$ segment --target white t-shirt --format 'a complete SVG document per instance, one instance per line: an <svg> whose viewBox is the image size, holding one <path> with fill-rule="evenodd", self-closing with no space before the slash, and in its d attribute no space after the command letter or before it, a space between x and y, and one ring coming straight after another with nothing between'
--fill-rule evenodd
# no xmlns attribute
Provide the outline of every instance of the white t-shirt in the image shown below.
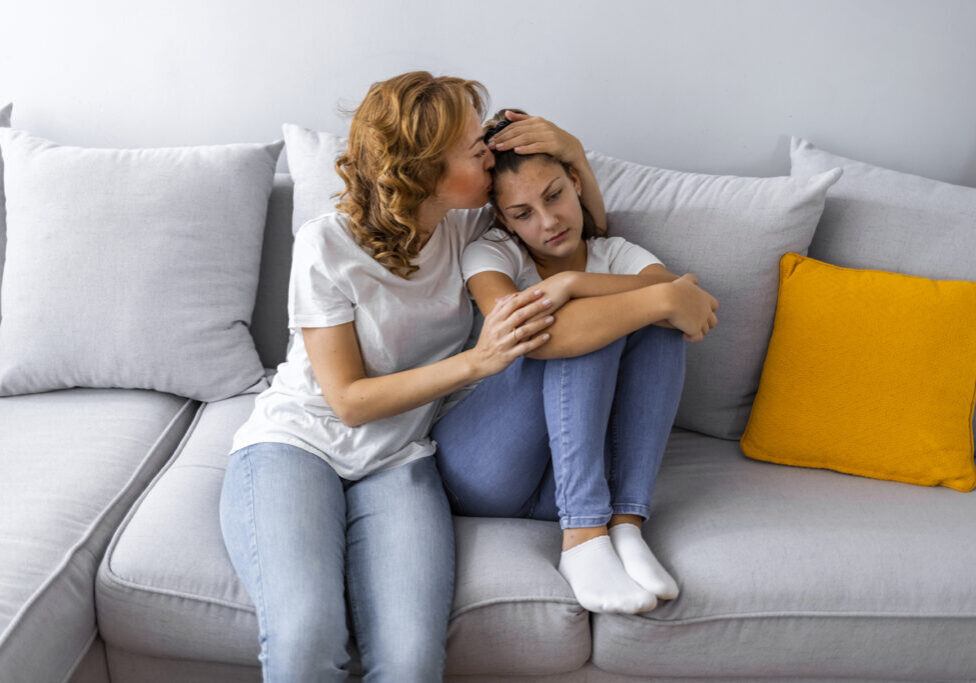
<svg viewBox="0 0 976 683"><path fill-rule="evenodd" d="M542 281L535 264L525 247L498 228L494 228L467 246L463 253L462 264L463 279L466 283L472 276L485 271L497 271L509 276L519 290L524 290ZM586 239L587 253L585 272L592 273L632 275L638 274L647 266L663 263L647 250L620 237L598 237ZM438 412L436 419L440 419L473 389L478 383L473 383L451 394ZM482 315L476 309L474 326L467 347L473 346L483 323Z"/></svg>
<svg viewBox="0 0 976 683"><path fill-rule="evenodd" d="M525 247L502 230L495 227L465 248L462 259L462 267L464 282L480 272L495 271L508 275L519 290L523 290L542 281L535 264ZM620 237L597 237L586 240L587 254L585 272L607 274L635 275L648 266L663 263L647 250Z"/></svg>
<svg viewBox="0 0 976 683"><path fill-rule="evenodd" d="M449 211L413 262L420 268L406 280L394 274L359 246L348 229L349 219L345 214L333 213L305 222L295 235L288 301L289 327L293 334L285 363L280 364L271 386L257 397L252 415L234 435L231 451L262 441L289 443L323 458L344 478L352 480L432 454L436 448L427 436L441 401L435 401L406 412L355 427L346 427L327 404L313 373L301 332L302 327L330 327L353 321L367 377L379 376L433 363L459 352L470 334L473 308L461 275L460 258L465 247L487 224L490 214L485 210Z"/></svg>

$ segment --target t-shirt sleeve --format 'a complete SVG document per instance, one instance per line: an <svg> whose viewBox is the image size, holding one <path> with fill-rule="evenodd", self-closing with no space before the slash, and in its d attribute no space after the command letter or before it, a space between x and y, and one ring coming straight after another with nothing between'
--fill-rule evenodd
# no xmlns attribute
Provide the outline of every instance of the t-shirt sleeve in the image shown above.
<svg viewBox="0 0 976 683"><path fill-rule="evenodd" d="M604 245L607 250L606 255L610 274L633 275L639 274L646 267L656 264L663 264L655 255L642 247L619 237L609 237L604 240Z"/></svg>
<svg viewBox="0 0 976 683"><path fill-rule="evenodd" d="M353 321L355 317L353 303L337 287L326 267L324 243L308 231L300 229L295 237L290 275L288 299L289 328L295 330L305 327L330 327Z"/></svg>
<svg viewBox="0 0 976 683"><path fill-rule="evenodd" d="M462 274L465 282L478 273L489 271L497 271L509 276L515 282L518 278L521 268L521 261L518 248L511 240L506 239L498 240L492 239L488 236L480 238L466 247L462 256Z"/></svg>

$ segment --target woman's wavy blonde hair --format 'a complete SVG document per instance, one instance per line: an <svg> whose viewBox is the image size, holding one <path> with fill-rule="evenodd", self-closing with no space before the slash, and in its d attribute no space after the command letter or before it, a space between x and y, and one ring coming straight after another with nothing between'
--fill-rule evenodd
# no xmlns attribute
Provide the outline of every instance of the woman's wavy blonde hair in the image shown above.
<svg viewBox="0 0 976 683"><path fill-rule="evenodd" d="M336 208L350 217L354 237L378 261L394 273L406 279L419 268L412 263L419 253L417 220L420 203L434 194L437 183L446 171L446 154L464 133L471 107L483 118L488 93L480 82L451 77L435 77L423 70L404 74L373 84L352 117L347 150L336 160L336 170L346 185Z"/></svg>

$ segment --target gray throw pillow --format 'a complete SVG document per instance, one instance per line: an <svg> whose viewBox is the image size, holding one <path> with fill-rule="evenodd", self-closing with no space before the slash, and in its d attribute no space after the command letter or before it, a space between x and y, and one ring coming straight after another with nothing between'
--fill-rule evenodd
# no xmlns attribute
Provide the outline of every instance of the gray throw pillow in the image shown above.
<svg viewBox="0 0 976 683"><path fill-rule="evenodd" d="M5 204L3 184L3 163L2 154L0 154L0 283L2 283L3 270L4 270L6 234L5 221ZM8 104L0 108L0 127L9 127L11 118L12 104ZM0 312L2 312L2 300L0 300Z"/></svg>
<svg viewBox="0 0 976 683"><path fill-rule="evenodd" d="M2 292L4 316L0 324L0 396L76 387L150 389L211 402L268 386L248 328L255 300L264 226L275 166L283 142L155 149L97 149L63 146L14 130L0 128L0 143L5 163L8 244Z"/></svg>
<svg viewBox="0 0 976 683"><path fill-rule="evenodd" d="M937 279L954 279L976 281L976 188L961 186L883 168L832 154L819 149L806 140L794 137L791 142L791 175L798 179L805 179L828 168L843 167L844 177L829 191L824 211L810 247L809 256L840 266L883 270Z"/></svg>
<svg viewBox="0 0 976 683"><path fill-rule="evenodd" d="M842 174L838 168L801 182L787 177L757 178L698 174L648 167L591 152L587 153L605 199L610 234L619 235L652 251L673 274L695 273L700 286L719 300L718 325L702 342L687 345L686 380L675 423L679 427L722 438L739 440L746 426L759 381L776 309L780 257L789 251L805 254L823 209L826 192Z"/></svg>
<svg viewBox="0 0 976 683"><path fill-rule="evenodd" d="M288 166L294 185L293 234L308 220L334 211L337 200L333 195L345 189L345 185L335 170L335 160L346 148L347 139L324 132L315 131L292 124L284 124L282 128L286 147Z"/></svg>

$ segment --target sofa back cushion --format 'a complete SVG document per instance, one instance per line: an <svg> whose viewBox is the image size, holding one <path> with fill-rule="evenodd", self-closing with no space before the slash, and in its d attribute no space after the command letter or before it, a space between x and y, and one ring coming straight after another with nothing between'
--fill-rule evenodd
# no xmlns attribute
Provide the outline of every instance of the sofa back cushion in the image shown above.
<svg viewBox="0 0 976 683"><path fill-rule="evenodd" d="M829 190L823 214L809 249L809 257L844 267L877 269L935 279L976 280L976 188L960 186L883 168L836 155L819 149L806 140L794 137L791 142L791 175L798 180L804 180L829 168L840 167L844 169L843 177Z"/></svg>
<svg viewBox="0 0 976 683"><path fill-rule="evenodd" d="M4 270L6 234L5 219L5 205L3 183L3 163L2 154L0 154L0 283L2 283L3 270ZM0 108L0 127L9 127L12 108L12 104L8 104ZM0 300L0 315L2 315L2 300Z"/></svg>
<svg viewBox="0 0 976 683"><path fill-rule="evenodd" d="M599 182L608 212L609 232L643 246L660 258L670 271L679 275L692 271L699 277L699 285L719 300L718 325L702 342L688 345L685 386L675 422L677 426L721 438L738 439L744 431L759 382L763 360L772 329L778 286L780 256L789 251L805 254L822 211L826 192L842 174L837 168L803 180L781 177L759 178L708 175L653 168L591 152L587 155Z"/></svg>
<svg viewBox="0 0 976 683"><path fill-rule="evenodd" d="M276 159L283 143L148 149L90 149L63 146L14 130L0 129L0 141L5 161L8 241L3 285L4 317L0 326L0 395L34 393L76 386L151 389L207 401L265 388L264 373L248 328L255 300L263 234Z"/></svg>

